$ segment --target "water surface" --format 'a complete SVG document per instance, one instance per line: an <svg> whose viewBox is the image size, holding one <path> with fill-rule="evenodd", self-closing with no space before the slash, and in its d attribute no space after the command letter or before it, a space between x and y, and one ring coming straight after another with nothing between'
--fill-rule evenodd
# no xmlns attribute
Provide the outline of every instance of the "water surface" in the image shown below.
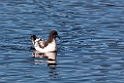
<svg viewBox="0 0 124 83"><path fill-rule="evenodd" d="M20 83L24 82L29 83L34 83L34 82L38 83L42 82L47 83L56 83L60 82L67 83L77 83L75 82L82 83L82 82L89 83L124 83L124 15L124 1L122 0L90 0L41 0L0 0L0 29L1 27L0 36L0 54L1 52L0 59L0 82L2 83L15 82ZM30 40L30 34L34 34L43 39L47 39L49 32L53 29L57 30L60 36L61 36L61 40L57 39L58 50L57 54L45 54L48 55L57 55L55 61L51 61L46 58L32 58L32 55L38 53L34 53L32 42ZM50 63L57 63L55 64L48 64Z"/></svg>

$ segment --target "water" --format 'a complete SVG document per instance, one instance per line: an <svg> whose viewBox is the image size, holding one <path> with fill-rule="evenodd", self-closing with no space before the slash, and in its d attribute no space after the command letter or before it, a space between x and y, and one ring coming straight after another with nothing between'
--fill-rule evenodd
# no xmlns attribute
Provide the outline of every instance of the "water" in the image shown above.
<svg viewBox="0 0 124 83"><path fill-rule="evenodd" d="M63 0L6 0L0 0L0 29L1 27L0 36L0 83L20 83L24 82L29 83L42 83L40 82L49 83L56 83L60 82L65 83L83 83L81 82L90 83L124 83L124 15L124 1L122 0ZM57 30L60 36L61 36L61 40L57 39L58 49L57 54L45 54L54 56L57 55L56 60L52 61L45 58L32 58L32 55L39 54L34 52L32 43L29 38L31 34L34 34L40 37L40 38L47 39L49 32L53 29Z"/></svg>

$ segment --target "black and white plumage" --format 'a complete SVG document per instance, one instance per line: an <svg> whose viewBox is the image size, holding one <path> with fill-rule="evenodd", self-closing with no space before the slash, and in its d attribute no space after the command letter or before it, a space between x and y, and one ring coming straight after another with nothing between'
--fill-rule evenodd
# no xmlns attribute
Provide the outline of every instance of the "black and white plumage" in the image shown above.
<svg viewBox="0 0 124 83"><path fill-rule="evenodd" d="M35 49L40 52L50 52L57 51L56 38L56 37L60 38L58 35L57 31L56 30L52 30L49 35L48 40L42 40L35 35L33 35L29 38L31 39Z"/></svg>

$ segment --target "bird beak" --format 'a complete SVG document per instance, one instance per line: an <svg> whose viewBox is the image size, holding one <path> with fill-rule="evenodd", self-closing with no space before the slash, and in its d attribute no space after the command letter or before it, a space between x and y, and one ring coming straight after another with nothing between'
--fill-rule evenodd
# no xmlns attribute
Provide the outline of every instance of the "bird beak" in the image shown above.
<svg viewBox="0 0 124 83"><path fill-rule="evenodd" d="M60 40L60 36L57 35L56 38L57 36Z"/></svg>

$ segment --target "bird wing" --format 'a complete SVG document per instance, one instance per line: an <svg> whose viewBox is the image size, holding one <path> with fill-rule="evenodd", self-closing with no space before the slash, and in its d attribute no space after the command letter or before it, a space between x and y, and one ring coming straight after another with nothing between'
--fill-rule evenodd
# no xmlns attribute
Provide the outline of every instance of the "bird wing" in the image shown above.
<svg viewBox="0 0 124 83"><path fill-rule="evenodd" d="M46 40L40 40L38 43L40 48L43 48L47 46L48 44Z"/></svg>

